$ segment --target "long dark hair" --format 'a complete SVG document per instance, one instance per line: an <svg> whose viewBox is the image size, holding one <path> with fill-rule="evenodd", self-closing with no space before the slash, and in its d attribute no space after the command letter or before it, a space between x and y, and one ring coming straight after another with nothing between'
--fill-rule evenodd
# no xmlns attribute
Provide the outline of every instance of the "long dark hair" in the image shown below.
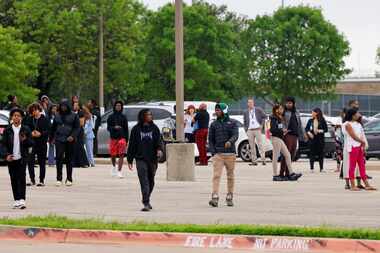
<svg viewBox="0 0 380 253"><path fill-rule="evenodd" d="M283 106L280 104L275 104L272 109L272 113L274 117L277 117L282 118L283 115L279 115L277 114L277 110L281 107Z"/></svg>
<svg viewBox="0 0 380 253"><path fill-rule="evenodd" d="M144 120L145 114L151 112L150 109L142 109L138 114L138 125L142 126L144 124Z"/></svg>
<svg viewBox="0 0 380 253"><path fill-rule="evenodd" d="M313 108L315 109L311 110L317 114L317 120L320 122L324 120L323 114L320 108Z"/></svg>
<svg viewBox="0 0 380 253"><path fill-rule="evenodd" d="M353 116L358 112L358 109L354 108L352 108L348 110L345 116L345 121L351 121L353 120Z"/></svg>

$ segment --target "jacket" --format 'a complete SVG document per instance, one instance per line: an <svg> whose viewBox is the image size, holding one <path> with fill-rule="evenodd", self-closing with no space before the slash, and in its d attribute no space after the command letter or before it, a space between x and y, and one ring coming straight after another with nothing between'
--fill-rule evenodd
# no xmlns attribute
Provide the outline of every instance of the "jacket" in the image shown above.
<svg viewBox="0 0 380 253"><path fill-rule="evenodd" d="M92 113L94 120L95 118L95 122L94 129L95 133L97 133L99 128L101 124L101 115L99 107L96 107L91 110L91 115Z"/></svg>
<svg viewBox="0 0 380 253"><path fill-rule="evenodd" d="M305 130L306 134L307 132L311 132L314 136L314 138L310 140L313 141L324 142L324 135L327 131L328 133L328 127L326 122L323 118L320 122L319 120L318 129L318 130L322 130L322 133L318 133L316 136L314 133L314 128L313 119L309 119L306 126Z"/></svg>
<svg viewBox="0 0 380 253"><path fill-rule="evenodd" d="M128 120L126 116L124 115L122 111L120 112L116 111L115 107L116 103L120 103L121 102L116 102L114 106L114 109L112 114L108 117L107 122L107 130L109 131L111 139L118 139L125 138L127 142L129 138ZM119 129L115 128L116 126L120 126L121 128Z"/></svg>
<svg viewBox="0 0 380 253"><path fill-rule="evenodd" d="M297 120L298 128L298 138L300 141L304 141L304 133L305 135L304 128L302 126L302 122L300 117L300 113L297 111L294 112ZM285 126L286 129L289 129L289 124L291 117L292 111L286 110L284 114Z"/></svg>
<svg viewBox="0 0 380 253"><path fill-rule="evenodd" d="M270 118L270 132L273 137L277 137L278 138L283 139L284 135L283 128L284 130L284 122L276 116L272 115Z"/></svg>
<svg viewBox="0 0 380 253"><path fill-rule="evenodd" d="M232 154L236 153L235 143L238 139L239 136L238 127L235 121L230 119L229 117L225 117L227 118L215 120L211 125L209 131L209 144L210 152L214 155L219 153ZM231 143L231 147L225 149L225 145L226 141Z"/></svg>
<svg viewBox="0 0 380 253"><path fill-rule="evenodd" d="M197 126L195 130L202 129L208 129L209 127L210 116L208 112L205 110L200 110L200 111L196 113L195 118L194 116L195 123Z"/></svg>
<svg viewBox="0 0 380 253"><path fill-rule="evenodd" d="M24 120L23 124L29 127L29 128L32 132L35 130L41 133L41 136L37 138L32 137L33 141L34 141L35 145L46 145L47 142L49 137L50 131L50 124L49 119L42 114L41 113L41 117L38 119L29 116Z"/></svg>
<svg viewBox="0 0 380 253"><path fill-rule="evenodd" d="M26 163L28 159L31 152L31 148L34 144L32 139L31 137L31 133L30 128L24 125L21 125L20 134L20 140L21 142L20 145L21 158L23 163ZM7 156L12 154L13 152L14 130L13 132L12 124L9 124L3 133L3 137L1 141L1 155L5 160ZM25 135L27 137L25 141L21 141L21 139L21 135Z"/></svg>
<svg viewBox="0 0 380 253"><path fill-rule="evenodd" d="M254 107L256 119L259 124L260 124L261 128L262 128L264 124L266 119L267 119L267 116L263 109L259 107ZM247 109L244 113L244 125L245 131L248 131L250 122L250 111L248 110Z"/></svg>
<svg viewBox="0 0 380 253"><path fill-rule="evenodd" d="M63 143L67 142L67 138L70 136L77 140L80 130L80 124L78 115L72 112L69 104L66 100L60 104L59 109L59 113L55 116L51 129L51 136L56 142L60 142ZM68 110L64 112L60 109L63 105L67 106Z"/></svg>
<svg viewBox="0 0 380 253"><path fill-rule="evenodd" d="M95 137L94 131L94 127L92 119L88 119L85 121L84 130L84 134L86 139L94 139Z"/></svg>
<svg viewBox="0 0 380 253"><path fill-rule="evenodd" d="M134 159L147 161L148 162L152 162L156 163L158 161L157 156L157 151L162 150L161 137L159 128L153 123L146 125L138 124L132 128L131 134L128 147L127 156L128 163L132 163Z"/></svg>

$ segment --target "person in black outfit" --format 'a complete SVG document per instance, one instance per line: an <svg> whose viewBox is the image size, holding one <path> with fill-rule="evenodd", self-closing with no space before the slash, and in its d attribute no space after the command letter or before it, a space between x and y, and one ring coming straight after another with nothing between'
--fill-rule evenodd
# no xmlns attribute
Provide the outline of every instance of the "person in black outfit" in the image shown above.
<svg viewBox="0 0 380 253"><path fill-rule="evenodd" d="M97 104L96 100L92 99L90 101L89 99L88 105L87 107L89 108L92 115L92 119L95 124L94 125L94 136L95 134L94 143L94 155L98 154L97 153L98 148L97 145L97 135L99 128L101 124L101 113L100 109Z"/></svg>
<svg viewBox="0 0 380 253"><path fill-rule="evenodd" d="M35 168L34 170L35 162L35 157L37 154L37 159L40 170L38 187L43 187L45 182L46 168L47 146L50 128L50 123L48 119L42 113L42 108L39 103L32 103L28 109L29 117L26 117L24 124L29 127L32 132L32 138L34 143L29 161L28 166L30 181L26 186L31 186L36 184L35 177Z"/></svg>
<svg viewBox="0 0 380 253"><path fill-rule="evenodd" d="M309 154L310 164L310 168L312 172L314 169L314 162L319 161L320 171L321 173L325 167L323 167L324 161L325 134L328 130L327 124L323 116L322 112L320 108L315 108L312 112L312 118L308 121L306 126L305 131L309 140L310 153Z"/></svg>
<svg viewBox="0 0 380 253"><path fill-rule="evenodd" d="M71 111L70 103L67 99L63 99L59 105L58 113L54 119L52 127L51 135L54 140L56 148L56 157L57 177L57 181L56 186L62 186L62 177L63 163L66 162L67 175L66 186L71 186L73 181L72 176L72 165L71 161L73 156L74 144L78 136L80 129L79 119L77 115Z"/></svg>
<svg viewBox="0 0 380 253"><path fill-rule="evenodd" d="M15 108L20 108L20 107L17 103L17 97L14 95L8 95L8 101L6 105L5 105L3 109L6 110L10 111Z"/></svg>
<svg viewBox="0 0 380 253"><path fill-rule="evenodd" d="M10 113L10 118L13 122L6 129L3 134L3 138L1 144L2 149L1 156L7 161L11 182L14 200L13 209L26 209L26 166L29 155L29 151L33 144L31 137L31 130L26 126L21 124L24 113L20 108L14 108Z"/></svg>
<svg viewBox="0 0 380 253"><path fill-rule="evenodd" d="M78 135L74 144L74 150L72 162L72 166L75 168L85 168L89 167L89 163L84 146L84 138L85 140L84 127L85 121L84 112L81 110L77 111L73 111L78 115L80 126L78 134Z"/></svg>
<svg viewBox="0 0 380 253"><path fill-rule="evenodd" d="M144 109L139 112L138 119L138 123L132 130L127 154L128 166L131 171L133 168L133 160L136 160L136 165L142 193L142 202L144 206L141 211L149 211L153 208L150 203L150 198L154 188L155 182L155 176L158 165L158 157L162 156L162 148L159 128L153 123L153 117L149 109Z"/></svg>

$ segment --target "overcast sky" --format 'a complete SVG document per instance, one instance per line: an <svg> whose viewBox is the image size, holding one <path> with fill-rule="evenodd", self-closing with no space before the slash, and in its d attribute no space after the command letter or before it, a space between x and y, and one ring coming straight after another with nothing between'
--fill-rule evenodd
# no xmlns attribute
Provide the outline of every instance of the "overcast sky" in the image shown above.
<svg viewBox="0 0 380 253"><path fill-rule="evenodd" d="M350 42L351 48L351 54L346 60L347 66L354 69L355 73L363 75L373 74L375 70L380 70L380 66L375 64L375 58L377 46L380 45L380 0L284 0L286 5L292 5L305 4L322 8L325 17L337 26L338 30L344 33L344 34ZM214 3L218 5L224 4L228 6L229 10L253 18L258 15L267 14L271 13L281 5L281 0L207 0L207 2ZM156 9L169 2L175 2L172 0L139 0L152 9ZM191 0L183 0L187 3L191 3Z"/></svg>

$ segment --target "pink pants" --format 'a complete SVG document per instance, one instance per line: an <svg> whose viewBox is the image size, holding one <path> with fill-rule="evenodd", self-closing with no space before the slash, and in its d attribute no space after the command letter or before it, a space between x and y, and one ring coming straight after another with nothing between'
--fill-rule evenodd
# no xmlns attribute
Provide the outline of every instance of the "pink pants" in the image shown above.
<svg viewBox="0 0 380 253"><path fill-rule="evenodd" d="M353 147L351 152L349 154L349 178L351 179L355 179L355 173L356 165L358 165L360 174L362 180L366 180L367 179L365 165L364 155L363 148L361 147Z"/></svg>

